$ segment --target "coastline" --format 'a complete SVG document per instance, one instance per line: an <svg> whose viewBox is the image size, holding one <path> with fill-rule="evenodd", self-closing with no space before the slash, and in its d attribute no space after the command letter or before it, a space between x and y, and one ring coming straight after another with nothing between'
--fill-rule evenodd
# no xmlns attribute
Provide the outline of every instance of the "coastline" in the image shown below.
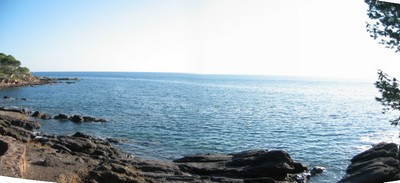
<svg viewBox="0 0 400 183"><path fill-rule="evenodd" d="M229 154L199 154L188 156L172 161L148 160L126 154L114 148L109 141L78 132L71 136L59 136L36 132L40 127L39 123L28 119L24 113L13 111L6 111L0 110L0 141L7 144L6 152L15 147L22 147L22 153L13 153L12 158L0 156L0 160L18 159L17 168L13 167L14 173L2 172L8 176L46 181L87 182L275 182L280 181L293 182L307 182L311 175L309 170L302 164L294 161L286 152L279 150L253 150Z"/></svg>

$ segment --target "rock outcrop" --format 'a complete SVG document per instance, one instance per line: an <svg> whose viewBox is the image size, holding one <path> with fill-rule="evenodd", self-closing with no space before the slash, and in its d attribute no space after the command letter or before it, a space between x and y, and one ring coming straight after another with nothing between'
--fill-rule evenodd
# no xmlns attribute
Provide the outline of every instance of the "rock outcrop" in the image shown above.
<svg viewBox="0 0 400 183"><path fill-rule="evenodd" d="M211 180L216 180L226 182L275 182L280 181L295 182L299 182L298 176L307 171L307 168L301 164L292 160L287 152L280 150L274 150L270 151L266 150L253 150L230 154L201 154L184 157L174 161L178 166L181 171L192 174L202 176L207 176Z"/></svg>
<svg viewBox="0 0 400 183"><path fill-rule="evenodd" d="M71 136L62 136L44 135L36 136L33 141L40 143L44 146L48 146L58 150L59 153L66 153L83 157L89 157L113 163L103 164L92 170L90 174L97 180L124 180L121 182L130 182L125 180L132 180L127 177L138 174L144 177L147 181L156 182L168 182L181 181L200 182L276 182L280 181L293 182L305 182L309 177L303 178L303 173L307 172L307 168L301 164L292 160L288 153L280 150L269 151L263 150L246 151L232 154L200 154L183 157L172 162L160 161L147 161L136 158L129 158L124 154L115 149L107 141L78 132ZM140 172L133 171L130 167L140 170ZM127 175L122 176L120 172L126 172ZM116 172L113 173L114 168Z"/></svg>
<svg viewBox="0 0 400 183"><path fill-rule="evenodd" d="M398 145L394 143L387 143L383 142L374 146L370 149L363 152L355 156L351 159L351 163L346 170L346 174L343 178L339 183L367 183L371 182L375 183L393 181L400 180L400 166L398 153L399 153Z"/></svg>
<svg viewBox="0 0 400 183"><path fill-rule="evenodd" d="M28 86L43 85L56 83L56 80L55 80L51 78L44 77L40 77L32 76L31 75L21 79L17 80L5 78L0 78L0 89L9 88L13 88L17 87Z"/></svg>
<svg viewBox="0 0 400 183"><path fill-rule="evenodd" d="M29 141L34 137L33 134L32 130L34 129L38 129L40 127L39 123L34 122L30 121L20 120L16 120L0 119L0 135L6 136L10 136L18 140L20 140L24 142L28 142Z"/></svg>

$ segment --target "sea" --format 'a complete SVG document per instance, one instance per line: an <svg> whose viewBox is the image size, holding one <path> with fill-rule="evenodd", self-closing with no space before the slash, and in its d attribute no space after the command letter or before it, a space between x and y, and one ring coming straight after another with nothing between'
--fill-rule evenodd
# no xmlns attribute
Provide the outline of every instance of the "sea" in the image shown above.
<svg viewBox="0 0 400 183"><path fill-rule="evenodd" d="M40 111L54 116L60 113L86 115L108 119L106 123L75 123L67 121L47 120L39 120L42 126L40 130L46 133L61 135L69 135L78 131L104 138L117 138L127 140L120 144L116 144L117 148L133 155L149 159L173 160L189 154L204 153L230 153L253 149L286 150L294 160L301 162L309 167L322 166L326 168L325 172L312 178L310 182L336 182L343 177L351 158L355 155L382 141L391 142L399 142L399 130L390 124L389 120L394 119L396 114L382 114L382 107L374 98L380 94L372 82L366 82L326 79L273 76L217 75L165 73L113 72L38 72L33 75L60 78L80 78L80 80L48 85L7 89L0 90L1 106L24 108L34 111ZM3 99L3 96L28 99L22 100Z"/></svg>

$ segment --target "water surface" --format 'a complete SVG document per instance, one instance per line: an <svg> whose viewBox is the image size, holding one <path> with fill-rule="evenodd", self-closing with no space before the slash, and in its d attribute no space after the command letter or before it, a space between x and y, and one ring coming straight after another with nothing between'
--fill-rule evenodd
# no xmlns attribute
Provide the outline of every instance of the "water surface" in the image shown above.
<svg viewBox="0 0 400 183"><path fill-rule="evenodd" d="M321 175L314 178L311 182L335 182L342 177L351 157L380 141L397 141L398 131L387 122L392 117L381 113L381 106L374 99L378 94L372 83L321 80L306 78L255 76L200 75L184 74L146 73L86 73L34 73L37 75L53 77L77 77L83 79L73 84L61 84L0 90L1 95L27 98L27 101L1 99L2 105L8 106L25 107L31 110L38 110L53 115L61 113L89 115L109 119L109 123L83 123L61 122L53 120L42 121L42 131L58 134L72 134L79 131L102 137L125 138L129 141L117 146L132 154L147 158L168 159L179 158L184 155L196 153L223 153L236 152L251 149L282 149L288 151L293 158L311 167L318 165L329 169Z"/></svg>

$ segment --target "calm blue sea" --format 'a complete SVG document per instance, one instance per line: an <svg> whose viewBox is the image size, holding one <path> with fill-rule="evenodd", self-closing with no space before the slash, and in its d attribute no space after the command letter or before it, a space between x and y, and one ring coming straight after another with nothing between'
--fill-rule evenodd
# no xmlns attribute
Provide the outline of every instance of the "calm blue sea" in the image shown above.
<svg viewBox="0 0 400 183"><path fill-rule="evenodd" d="M41 121L43 131L56 134L73 134L76 130L105 138L109 137L129 139L118 147L135 155L148 158L169 159L179 158L184 155L196 153L221 153L236 152L251 149L282 149L288 151L293 158L311 167L316 165L326 167L327 171L313 179L312 182L335 182L342 177L351 157L380 141L398 141L398 131L387 121L393 117L381 112L381 106L373 99L379 94L372 83L333 81L305 78L258 76L206 75L154 73L82 73L35 73L35 75L54 77L77 77L83 79L73 84L61 84L0 90L0 96L23 97L28 101L0 99L2 105L9 106L23 107L33 110L38 110L54 115L61 113L89 115L109 119L108 123L84 123L78 124L70 122L48 121Z"/></svg>

